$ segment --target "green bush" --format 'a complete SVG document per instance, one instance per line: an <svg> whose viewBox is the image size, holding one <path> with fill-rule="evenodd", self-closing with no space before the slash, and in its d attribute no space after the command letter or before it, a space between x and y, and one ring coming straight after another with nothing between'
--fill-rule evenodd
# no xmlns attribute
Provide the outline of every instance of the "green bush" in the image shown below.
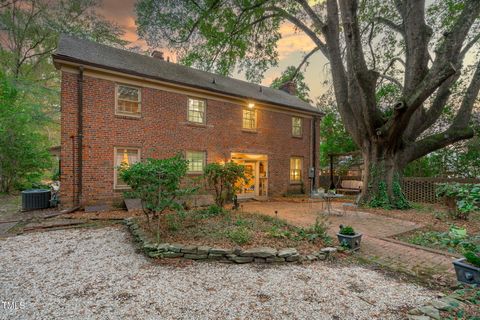
<svg viewBox="0 0 480 320"><path fill-rule="evenodd" d="M239 226L230 231L228 231L227 236L228 238L237 244L240 245L248 243L251 239L251 235L248 229L244 226Z"/></svg>
<svg viewBox="0 0 480 320"><path fill-rule="evenodd" d="M452 199L455 201L456 207L452 213L455 218L462 219L467 219L470 213L474 211L480 210L480 184L471 184L449 183L441 184L437 185L436 193L438 197L442 197L448 199Z"/></svg>
<svg viewBox="0 0 480 320"><path fill-rule="evenodd" d="M340 229L339 233L343 235L355 235L356 233L353 227L349 226L346 226L340 225Z"/></svg>
<svg viewBox="0 0 480 320"><path fill-rule="evenodd" d="M151 220L157 218L157 237L159 236L160 222L159 216L165 212L172 211L179 213L183 212L184 209L178 200L180 197L194 193L197 188L181 188L180 185L182 180L186 174L188 162L179 155L174 157L165 159L148 159L145 161L134 164L129 167L125 166L120 166L120 176L131 188L131 192L126 192L127 197L141 199L143 208L149 224Z"/></svg>
<svg viewBox="0 0 480 320"><path fill-rule="evenodd" d="M8 79L3 72L0 72L0 192L8 193L16 189L27 189L32 188L34 183L39 183L47 170L52 166L52 157L48 150L49 139L42 131L42 127L48 120L43 112L41 105L30 101L25 97L26 92L15 82Z"/></svg>
<svg viewBox="0 0 480 320"><path fill-rule="evenodd" d="M322 240L326 243L330 243L331 239L327 232L328 230L328 224L326 220L322 218L317 217L314 225L306 228L298 228L297 231L298 237L301 239L306 239L310 241L314 241L318 239Z"/></svg>
<svg viewBox="0 0 480 320"><path fill-rule="evenodd" d="M236 192L238 191L236 185L239 182L248 182L245 172L244 166L232 162L228 162L223 164L217 163L211 163L207 165L204 170L204 176L209 187L211 189L215 192L215 202L218 207L223 207L226 202L231 200Z"/></svg>
<svg viewBox="0 0 480 320"><path fill-rule="evenodd" d="M197 212L197 216L199 216L201 218L207 218L216 216L226 214L228 211L220 207L215 204L213 204L211 205L205 209L199 210Z"/></svg>

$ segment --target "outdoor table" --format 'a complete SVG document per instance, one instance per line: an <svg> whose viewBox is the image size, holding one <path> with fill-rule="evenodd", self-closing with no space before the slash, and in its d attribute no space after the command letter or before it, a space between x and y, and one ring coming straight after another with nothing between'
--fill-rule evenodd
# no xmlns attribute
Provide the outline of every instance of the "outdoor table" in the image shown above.
<svg viewBox="0 0 480 320"><path fill-rule="evenodd" d="M345 197L343 196L345 195L339 194L324 193L323 196L323 198L325 202L327 211L330 216L331 212L331 202L333 199Z"/></svg>

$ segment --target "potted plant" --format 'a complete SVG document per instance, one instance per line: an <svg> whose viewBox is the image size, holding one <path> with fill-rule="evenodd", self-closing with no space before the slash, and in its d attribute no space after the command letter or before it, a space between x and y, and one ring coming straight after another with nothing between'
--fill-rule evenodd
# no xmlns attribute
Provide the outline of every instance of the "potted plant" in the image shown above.
<svg viewBox="0 0 480 320"><path fill-rule="evenodd" d="M362 235L361 233L357 233L351 226L346 226L340 225L340 229L338 233L337 234L338 240L340 243L340 245L344 246L352 250L359 250L360 248L360 244Z"/></svg>
<svg viewBox="0 0 480 320"><path fill-rule="evenodd" d="M458 281L468 284L473 284L480 285L480 258L479 254L472 251L466 251L463 258L453 261L454 266Z"/></svg>

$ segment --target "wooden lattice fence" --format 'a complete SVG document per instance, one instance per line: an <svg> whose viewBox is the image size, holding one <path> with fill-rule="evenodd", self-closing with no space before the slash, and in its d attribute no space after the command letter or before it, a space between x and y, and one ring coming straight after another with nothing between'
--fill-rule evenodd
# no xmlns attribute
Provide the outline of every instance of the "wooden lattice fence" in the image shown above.
<svg viewBox="0 0 480 320"><path fill-rule="evenodd" d="M402 189L407 199L414 202L434 203L439 200L436 196L436 186L441 183L480 183L480 179L451 178L430 178L408 177L404 177L402 183Z"/></svg>
<svg viewBox="0 0 480 320"><path fill-rule="evenodd" d="M467 184L480 183L480 179L454 178L436 178L414 177L404 177L402 181L402 189L406 197L410 201L415 202L434 203L440 201L436 196L436 185L443 183L463 183ZM320 176L320 188L328 189L330 185L330 176ZM334 176L334 183L337 184L342 180L361 180L361 177L357 176L352 177L344 176L340 177L338 176Z"/></svg>

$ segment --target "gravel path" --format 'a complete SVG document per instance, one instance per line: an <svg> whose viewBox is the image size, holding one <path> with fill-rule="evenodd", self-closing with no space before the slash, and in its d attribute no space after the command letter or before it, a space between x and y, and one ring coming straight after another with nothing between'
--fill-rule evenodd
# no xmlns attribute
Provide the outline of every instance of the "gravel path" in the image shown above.
<svg viewBox="0 0 480 320"><path fill-rule="evenodd" d="M17 302L18 310L5 310L5 305L0 304L0 319L19 319L360 319L402 319L402 314L398 310L423 304L435 297L436 293L414 285L394 281L377 272L357 267L332 267L324 264L267 266L257 265L232 265L217 263L195 263L181 267L155 264L136 251L127 232L121 226L99 229L63 230L29 234L0 241L0 301Z"/></svg>

